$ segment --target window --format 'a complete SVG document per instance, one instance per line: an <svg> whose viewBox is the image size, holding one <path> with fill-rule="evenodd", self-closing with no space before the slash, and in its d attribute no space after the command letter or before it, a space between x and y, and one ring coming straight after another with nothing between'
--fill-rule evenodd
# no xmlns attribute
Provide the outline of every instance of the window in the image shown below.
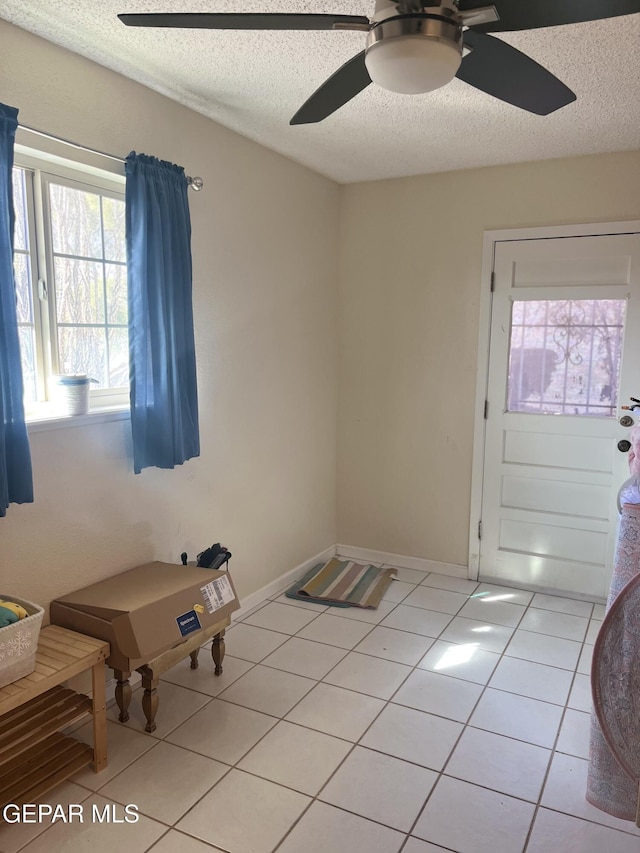
<svg viewBox="0 0 640 853"><path fill-rule="evenodd" d="M127 280L125 230L124 177L88 174L67 165L54 164L17 153L13 174L14 205L16 216L14 265L16 274L18 319L27 414L31 416L45 412L50 398L50 378L57 374L86 374L96 382L92 384L92 407L127 404L128 400Z"/></svg>
<svg viewBox="0 0 640 853"><path fill-rule="evenodd" d="M513 303L511 333L508 393L508 411L535 413L611 417L616 417L626 300L573 300L517 301Z"/></svg>
<svg viewBox="0 0 640 853"><path fill-rule="evenodd" d="M33 274L31 262L31 250L30 239L33 228L29 228L26 185L27 176L23 169L13 168L13 192L15 213L14 252L14 265L17 293L17 313L24 385L25 402L34 402L37 398L36 375L36 344L33 290Z"/></svg>

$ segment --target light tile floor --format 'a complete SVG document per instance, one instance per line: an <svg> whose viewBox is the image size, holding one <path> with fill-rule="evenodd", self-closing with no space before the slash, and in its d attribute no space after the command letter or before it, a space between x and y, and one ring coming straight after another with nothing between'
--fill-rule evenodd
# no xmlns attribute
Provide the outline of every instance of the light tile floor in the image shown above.
<svg viewBox="0 0 640 853"><path fill-rule="evenodd" d="M82 853L145 853L206 853L216 849L232 853L444 853L639 853L640 830L591 807L584 799L590 715L589 668L593 644L605 610L598 605L404 569L377 611L354 611L293 602L279 593L239 620L228 631L224 674L216 679L205 652L196 673L184 662L165 675L161 686L157 732L144 734L139 690L134 692L129 724L119 725L114 707L109 710L109 768L97 776L87 769L46 797L49 803L115 804L116 810L134 802L142 815L138 824L70 824L5 826L0 832L0 853ZM89 741L92 728L85 724L76 734Z"/></svg>

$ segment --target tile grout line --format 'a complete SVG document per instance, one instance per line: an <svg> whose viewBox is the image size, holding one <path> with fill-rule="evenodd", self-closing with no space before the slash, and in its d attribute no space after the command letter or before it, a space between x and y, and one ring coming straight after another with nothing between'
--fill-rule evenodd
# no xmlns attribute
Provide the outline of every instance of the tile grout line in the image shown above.
<svg viewBox="0 0 640 853"><path fill-rule="evenodd" d="M528 604L523 606L523 613L515 626L506 626L506 627L512 628L512 634L503 651L499 655L498 660L495 665L487 681L484 685L482 691L475 704L467 719L467 723L462 724L463 726L461 733L456 742L449 753L449 757L445 763L442 770L438 773L438 777L429 795L428 795L418 813L418 815L412 826L412 828L406 835L405 842L403 842L403 847L407 840L410 836L412 830L419 819L423 811L425 806L429 799L433 791L443 775L445 775L444 771L460 740L466 729L470 727L475 728L469 724L469 720L473 714L477 706L485 692L488 687L488 684L493 674L501 661L506 655L507 658L506 651L516 631L524 618L525 614L530 607L533 600L534 593L531 599ZM324 789L342 766L360 743L362 739L367 733L371 727L387 707L391 704L399 704L392 702L393 697L398 691L410 676L414 672L419 669L422 671L428 671L421 668L419 666L420 661L411 667L411 672L407 674L407 675L403 681L396 689L390 698L386 700L380 700L384 701L384 705L377 714L374 718L369 724L356 742L350 742L354 744L352 747L342 760L336 767L331 775L326 780L321 788L315 796L311 798L310 802L289 830L277 845L276 849L281 845L289 834L293 829L299 822L303 817L314 802L318 801L324 803L325 801L319 799L319 795ZM562 723L562 719L564 718L564 709L565 711L568 703L571 690L570 686L567 696L567 699L564 706L560 724L559 723L558 731L554 740L554 748L550 749L545 747L540 747L548 749L549 753L549 764L547 768L547 774L552 759L555 752L555 743L559 737ZM388 627L386 626L381 626L380 622L376 623L372 623L372 627L370 631L366 633L357 645L369 636L370 633L377 627ZM385 618L392 613L395 608L405 600L407 596L412 593L408 592L406 597L399 601L394 603L394 607L382 618ZM341 661L339 661L319 680L317 680L317 684L326 683L321 679L323 679L338 666ZM339 806L332 806L334 807L353 814L362 819L367 820L371 818L365 818L361 815L354 812L349 812L349 810ZM447 626L445 626L440 633L436 638L427 638L433 640L431 646L441 638L442 633L446 630ZM297 701L287 713L289 713L310 693L312 689L299 700ZM306 625L300 628L296 634L290 635L290 639L292 637L296 637L298 632L304 630L305 627L315 621L316 616ZM459 610L454 614L444 614L447 615L451 615L451 619L455 618L459 613L461 608L465 606L466 601L465 603L461 604ZM352 652L356 653L355 652L355 646L351 648L346 650L346 654L342 659ZM532 801L517 797L514 799L519 799L520 801L532 804ZM386 826L390 829L402 832L402 830L398 830L394 827L389 827L385 823L380 825ZM532 633L541 633L542 636L554 637L554 635L544 634L541 632L529 632ZM255 747L251 747L243 756L239 761L243 760L243 758ZM529 834L530 834L533 824L535 817L535 813L529 829ZM572 686L577 671L573 669ZM521 741L516 738L509 738L526 744L531 742ZM354 691L352 689L351 692L356 692L360 695L371 696L371 694L360 694L359 691ZM293 722L291 721L286 721L284 716L279 718L279 721ZM311 728L297 723L291 723L295 725L299 725L304 728ZM478 785L486 790L493 791L493 789ZM267 736L268 732L254 745L254 746ZM239 771L241 772L245 772L251 775L257 775L250 772L252 771ZM450 676L456 680L467 681L464 679L460 679ZM395 756L389 756L394 757L398 760L405 761L405 759L400 759ZM585 637L588 629L588 623L587 626L585 629ZM263 662L261 660L254 665L259 665ZM570 671L563 668L558 667L556 668L561 669L564 671ZM587 624L590 620L590 617L586 617ZM328 611L323 611L317 615L322 615L322 613L326 613ZM380 751L380 754L387 755L389 754ZM422 585L420 583L414 586L415 588ZM355 621L363 622L366 620L350 620ZM583 646L585 645L584 639L580 645ZM570 639L568 638L558 637L557 639ZM351 690L349 688L342 687L341 689ZM547 704L551 704L557 706L556 703L545 703ZM535 609L541 609L546 610L546 608L532 608ZM312 640L311 642L320 642L322 641ZM542 791L544 787L544 782L540 790ZM415 608L423 610L428 608ZM533 661L529 661L532 663L537 663L539 662ZM441 589L437 587L433 587L433 589ZM448 592L454 590L442 590ZM443 611L431 611L440 613ZM314 729L309 729L312 731L319 731ZM572 615L568 614L562 613L562 615ZM557 611L546 611L549 612L559 612ZM451 719L449 718L443 717L443 719ZM414 765L422 767L424 765ZM513 695L522 695L520 694L510 694ZM458 778L456 777L446 777L449 778ZM350 618L345 616L341 618ZM401 630L399 629L392 629L390 630ZM306 796L311 796L307 794L303 794ZM328 735L330 736L337 737L334 735ZM467 596L467 600L471 597ZM374 655L370 655L371 657L375 657ZM237 761L235 766L233 767L237 767ZM294 791L297 789L289 789ZM297 792L302 794L305 792ZM302 609L309 609L307 608L299 608ZM415 635L418 636L425 636L423 635ZM381 698L379 697L371 697L374 698ZM411 707L409 706L401 706L404 707ZM379 750L372 750L377 752ZM411 764L413 762L406 762ZM286 785L282 787L289 787ZM509 692L507 691L500 691L503 692ZM545 701L543 700L536 700L539 701ZM260 778L266 778L264 777L257 777ZM470 784L476 784L474 783L467 783ZM253 627L259 627L258 625ZM360 654L366 654L365 652ZM544 665L543 663L538 665ZM428 713L427 711L422 713ZM503 734L498 736L504 736ZM531 744L535 746L537 744ZM265 781L271 781L270 779ZM459 781L465 781L464 779ZM266 630L271 630L269 629L263 629ZM412 633L410 632L404 632L407 633ZM306 639L304 638L298 638L301 639ZM367 747L361 747L364 748L369 748ZM424 768L427 769L432 769L430 768ZM501 793L499 792L493 792L496 793ZM577 668L578 663L576 663ZM329 734L325 732L324 734ZM374 820L373 822L378 822ZM269 655L265 656L268 657Z"/></svg>
<svg viewBox="0 0 640 853"><path fill-rule="evenodd" d="M321 799L320 801L319 796L338 772L348 759L354 752L360 741L383 712L390 703L390 698L386 700L380 700L384 703L378 712L366 727L364 731L360 735L356 741L347 741L352 744L350 749L336 766L332 772L324 781L317 792L310 800L306 807L301 813L282 838L277 844L272 853L278 850L302 820L311 808L315 802L325 803ZM339 661L324 674L317 684L326 683L321 680L327 677L347 656L350 653L354 652L355 646L359 645L365 639L375 630L375 628L380 626L379 622L371 624L371 629L363 635L363 636L352 648L347 650L343 658ZM304 696L287 712L287 715L291 713L298 704L312 692L310 691ZM345 809L341 809L361 819L367 820L367 818L363 818L363 816ZM389 612L382 618L386 618L397 607L400 602L394 602L394 605ZM415 669L416 665L410 669L402 683L403 685L406 680L412 673ZM403 847L408 837L405 832L405 838L401 845ZM385 824L380 824L387 828L396 829L392 827L389 827ZM401 685L392 693L392 697L395 694ZM341 808L330 804L326 804L325 804L335 808ZM366 620L350 620L355 621L363 622ZM372 694L357 694L360 695L366 695L370 696ZM283 717L281 721L286 721ZM349 689L347 688L338 688L341 689ZM324 735L329 733L323 732ZM328 685L332 687L336 685ZM350 691L354 693L358 691ZM348 618L345 615L343 618ZM373 698L380 698L378 697L370 697ZM302 628L298 630L303 630Z"/></svg>
<svg viewBox="0 0 640 853"><path fill-rule="evenodd" d="M343 759L328 778L323 785L318 794L314 796L310 802L307 807L301 814L296 822L292 826L289 831L278 844L278 848L284 841L284 840L302 818L307 811L315 801L326 802L322 800L319 800L319 795L329 783L333 777L348 758L354 751L356 746L360 745L360 742L369 730L376 720L389 704L397 704L392 702L393 697L405 682L408 677L414 672L418 669L423 669L419 667L420 661L411 667L411 671L406 677L389 699L383 700L385 703L383 707L361 735L357 742L353 743L352 749L347 753ZM578 615L576 614L567 614L560 611L549 610L546 608L533 606L533 596L536 593L533 593L532 597L528 604L524 606L522 615L516 626L506 626L513 628L511 637L507 643L503 651L499 653L499 657L490 675L488 680L485 684L481 693L473 709L468 718L469 720L478 704L484 693L488 687L489 682L492 676L500 662L505 656L510 657L506 653L506 649L507 649L513 637L513 634L518 630L521 623L524 618L526 611L530 608L535 609L539 609L560 614L564 616ZM556 753L555 747L560 736L562 725L566 711L569 707L568 702L569 704L570 699L571 691L575 682L575 678L578 673L577 668L579 664L579 655L578 660L573 670L566 670L565 668L557 667L559 669L566 671L572 672L572 677L571 684L569 688L567 693L567 697L564 704L562 705L563 711L560 722L558 726L558 730L554 739L554 746L550 749L546 747L541 747L549 750L549 762L545 776L545 778L541 786L541 790L540 794L538 798L538 803L540 801L550 766L553 757ZM372 623L372 629L368 632L364 636L357 645L346 650L346 654L342 659L352 652L356 653L355 652L356 646L366 638L377 627L388 627L386 626L382 626L380 622ZM587 633L589 629L589 623L593 620L593 615L587 617L577 617L580 618L585 618L587 623L585 630L585 636L580 644L582 648L587 645L586 640ZM394 606L384 618L389 615L390 615L392 611L406 599L411 593L409 591L406 596L402 599L400 601L394 602ZM326 683L321 680L325 678L342 661L338 661L320 680L316 680L318 684L322 683ZM433 640L431 646L440 639L442 634L446 629L447 626L444 627L440 633L436 638L428 637L428 639ZM444 769L446 768L446 764L445 764L442 771L438 775L438 779L437 779L429 796L430 796L437 784L439 780L444 775ZM530 836L535 819L535 816L537 812L537 804L536 806L529 830L528 837ZM429 798L428 796L418 814L418 818L416 818L416 822L418 820ZM460 738L456 742L449 755L449 758L446 763L449 763L448 762L456 748ZM468 727L472 727L467 720L467 724L463 724L463 728L460 737ZM541 632L528 632L531 633L539 633L543 636L547 636L553 638L556 636L553 634L544 634ZM462 604L456 614L452 614L451 616L452 620L460 611L464 604ZM555 637L558 639L563 639L572 641L571 638L565 637ZM515 799L521 799L521 801L533 804L531 800L527 800L520 798ZM406 844L411 831L406 835L405 841L402 845ZM365 818L361 815L356 815L358 813L348 812L354 814L362 819L368 819L370 818ZM540 665L550 665L548 664L541 664L536 661L529 661L532 663ZM605 826L605 828L615 829L615 828L600 824L595 825ZM393 830L402 832L402 830L398 830L394 827L387 827ZM570 817L577 819L581 819L574 815L567 815ZM493 791L493 789L489 788L485 788L485 790ZM422 584L414 585L414 589L421 585ZM292 710L299 703L297 703L289 710ZM347 812L350 810L342 808L342 810ZM362 622L366 620L351 620L354 621L358 621ZM548 704L557 705L557 703L545 703ZM289 636L293 637L297 636L297 634L291 635ZM378 656L372 655L368 655L372 657L376 657ZM299 701L301 701L306 697L302 697ZM593 614L593 605L592 607L591 614ZM312 642L321 642L319 641L313 640ZM361 654L368 654L365 652L361 652ZM302 725L297 723L291 723L297 725ZM519 741L525 743L531 743L524 741ZM341 808L340 806L333 806L337 808ZM428 609L426 608L415 608L418 609ZM310 620L309 624L315 620ZM400 630L398 629L390 628L393 630ZM344 688L344 687L340 689L351 689L349 688ZM371 696L371 694L361 694L366 695ZM523 695L521 694L511 694L514 695ZM439 589L438 587L434 587L434 589ZM281 718L281 720L284 721L284 717ZM515 740L520 740L516 738L512 738ZM397 759L403 761L406 759ZM303 630L303 628L300 628L299 631ZM418 636L426 636L424 635L415 635ZM450 778L458 778L456 777L447 777ZM464 678L460 680L466 681ZM386 755L388 753L380 753ZM452 590L444 590L447 591L454 591ZM435 612L442 612L440 611L432 611ZM376 658L379 659L386 659L384 658ZM539 701L546 701L544 700L536 700ZM321 611L326 613L328 611ZM268 666L267 663L263 665ZM315 732L317 730L311 729ZM562 812L562 814L568 814L563 812ZM590 822L595 823L594 820ZM404 632L407 633L413 633L411 632ZM509 692L507 691L500 691L503 692ZM249 771L242 771L245 772L251 772ZM342 618L348 618L347 616ZM352 692L358 692L357 690ZM373 698L379 698L378 696ZM307 726L301 726L305 728ZM535 746L537 744L531 744ZM378 751L377 749L372 751ZM473 782L468 784L474 784ZM499 793L498 791L493 793ZM421 765L415 765L418 766L423 766ZM485 787L483 786L477 786L480 787ZM307 794L306 796L311 796ZM381 824L386 826L386 824ZM251 750L248 750L249 753ZM414 824L415 827L415 821Z"/></svg>
<svg viewBox="0 0 640 853"><path fill-rule="evenodd" d="M462 724L462 728L459 735L449 753L430 792L417 815L407 836L411 836L421 818L430 799L443 777L446 776L445 771L462 738L469 727L469 722L485 693L488 688L488 684L504 656L513 636L524 616L529 605L523 609L523 612L517 624L514 628L510 638L499 657L493 669L489 675L473 707L467 717L466 722ZM471 600L472 593L467 600ZM457 778L455 777L446 777L449 778ZM463 604L460 609L465 606ZM418 838L420 836L413 836Z"/></svg>
<svg viewBox="0 0 640 853"><path fill-rule="evenodd" d="M535 823L540 810L542 807L542 800L549 777L555 756L557 753L556 748L561 735L563 723L566 715L567 705L565 704L556 735L553 746L550 753L549 759L535 806L531 824L524 842L523 853L525 853L531 840ZM575 669L567 697L567 704L570 699L571 690L575 681L577 669Z"/></svg>
<svg viewBox="0 0 640 853"><path fill-rule="evenodd" d="M325 781L316 795L312 797L308 794L298 791L296 792L311 798L309 803L285 835L277 844L275 848L279 848L289 834L307 812L313 803L317 801L322 802L325 801L319 800L319 796L348 758L352 755L355 750L356 746L360 746L363 739L383 711L391 704L399 705L399 703L394 703L393 698L406 682L409 677L418 670L422 672L427 672L432 671L418 666L424 657L437 641L449 642L453 645L460 645L454 641L442 640L442 635L445 631L450 623L460 612L465 603L461 604L458 610L455 614L444 614L451 617L446 625L435 638L409 631L405 631L402 633L407 633L430 640L430 644L426 652L421 656L419 661L415 664L411 665L398 661L394 661L388 658L381 658L377 655L369 654L366 652L356 652L356 647L361 643L378 627L390 628L388 629L402 631L402 629L381 625L381 622L395 610L398 606L402 604L409 595L418 587L423 585L423 581L419 584L411 585L415 588L410 591L399 601L393 602L393 606L380 622L370 623L366 620L349 619L352 621L357 621L363 624L371 624L370 630L366 632L362 638L355 645L348 649L344 649L345 655L335 664L319 679L312 679L307 676L303 676L315 682L315 686L322 683L329 684L323 680L351 653L360 654L379 660L388 660L392 663L394 663L409 667L407 674L388 699L382 699L379 697L372 696L372 694L362 693L341 686L340 689L349 690L360 695L368 696L372 698L376 698L384 703L378 712L365 729L360 736L357 741L353 742L335 735L330 735L326 732L322 732L331 737L336 737L341 740L344 740L351 744L351 749L346 753L344 757L331 774ZM419 819L433 791L442 777L445 773L446 768L459 743L460 739L468 728L477 728L470 725L470 720L478 705L488 688L489 683L501 661L506 657L509 657L506 652L527 611L532 607L533 596L527 605L524 606L523 613L516 626L505 626L512 629L512 634L502 652L498 654L498 658L484 685L478 685L483 687L479 696L467 718L467 722L462 724L462 729L458 738L449 753L449 756L442 768L437 774L436 780L429 794L420 809L418 815L411 828L408 832L402 830L398 830L394 827L387 827L390 829L405 834L405 838L401 846L403 847L408 843L408 839L416 823ZM210 705L213 700L218 698L222 701L230 702L228 704L236 704L227 699L222 698L221 695L223 693L244 676L260 665L277 670L277 667L271 667L263 662L271 654L277 650L275 648L272 652L268 653L261 661L245 661L252 664L247 671L243 673L229 685L214 696L201 693L195 689L178 684L174 685L181 689L190 689L199 695L205 695L209 697L207 702L184 720L179 723L161 738L155 739L156 743L126 766L113 777L96 790L84 788L82 789L88 791L88 796L95 795L103 788L112 781L116 779L123 771L130 768L134 762L151 751L157 743L164 742L166 738L182 725L190 720L197 713ZM594 618L593 613L594 608L592 606L591 616L587 618L587 626L585 631L585 635L581 643L581 652L578 658L575 668L573 669L571 682L565 702L563 706L563 710L562 714L554 742L554 746L549 750L550 754L549 761L538 799L525 844L525 848L528 844L538 811L541 806L541 800L548 777L552 761L556 754L556 749L557 743L561 734L562 727L566 714L567 710L578 710L569 708L569 703L571 700L571 693L576 682L576 676L579 674L577 668L580 664L580 658L585 646L590 645L586 641L590 625ZM312 731L320 731L304 725L284 719L294 708L308 696L315 687L311 687L283 716L277 717L272 717L277 721L269 730L232 765L227 765L228 768L220 779L215 782L184 814L179 817L175 823L180 821L201 801L203 797L207 796L214 787L228 775L229 770L236 769L240 772L248 773L266 781L272 781L252 773L250 771L240 770L237 766L255 746L259 743L276 727L278 722L288 722L292 725L299 726L303 728L307 728ZM327 609L319 612L294 634L287 634L287 639L280 645L283 645L290 639L297 637L298 633L316 620L318 616L328 613ZM254 615L270 603L281 603L279 602L274 602L273 599L266 599L263 603L252 610L245 618ZM589 821L589 819L582 818L575 815L567 815L577 820L584 820L614 831L618 828L608 826L605 824L600 824L595 821ZM364 820L370 820L363 816L338 806L332 806L355 815ZM154 841L153 846L159 843L161 839L170 831L172 827L175 828L175 824L172 824L162 836ZM460 679L454 676L450 676L446 673L440 673L456 680L460 680L466 683L472 683L477 684L477 682L468 682L467 679ZM409 764L414 763L395 756L389 756L400 761L404 761ZM455 592L455 590L442 589L438 587L429 587L432 589L440 589L445 592ZM323 646L322 640L308 640L308 642L313 642ZM546 634L542 634L542 632L532 632L541 634L544 636L554 637L556 635ZM193 751L195 754L202 755L202 753L196 753L195 750L189 750L185 747L178 747L189 751ZM371 748L374 751L384 755L390 754ZM425 765L415 765L416 766L436 772L431 769L424 766ZM289 786L283 785L286 789L296 791L296 788L289 788ZM219 849L214 846L208 844L208 842L203 842L213 849ZM238 626L244 623L244 619L237 622ZM517 741L525 743L531 742L521 741L517 738L511 738ZM198 838L196 836L192 836L187 833L182 833L190 837ZM425 610L429 609L417 607L414 609ZM425 581L429 574L431 573L425 573ZM429 611L436 613L442 613L442 611ZM268 628L261 628L261 630L273 630ZM551 610L547 612L556 612L561 613L561 611L555 611ZM217 763L222 764L226 762L221 762L216 759ZM531 803L531 800L522 800L525 802ZM339 648L343 649L343 647L331 646L334 648ZM562 613L564 616L573 614ZM310 610L310 608L304 608L298 607L302 609ZM541 609L546 610L546 608L532 608L535 609ZM567 638L559 637L558 639L571 639ZM443 719L452 719L449 717L443 717ZM278 671L288 672L288 670L280 670ZM494 790L490 788L485 788L485 790ZM535 661L529 661L532 663L539 663ZM371 749L368 747L362 747L360 748ZM340 618L348 618L350 617L344 616ZM564 668L558 667L556 668L564 670ZM328 685L331 686L338 687L338 685ZM569 814L564 812L559 812L562 814ZM379 825L388 826L385 823ZM523 695L521 694L509 694L512 695ZM469 600L470 596L467 596L467 601ZM170 744L177 747L177 744ZM378 823L374 818L373 822ZM251 626L259 628L261 626ZM297 639L307 639L299 637ZM557 703L547 703L555 705ZM423 711L421 713L431 713ZM38 835L42 835L46 830ZM403 707L412 707L410 706L400 706ZM446 777L449 778L458 778L456 777ZM403 605L407 607L412 605ZM417 711L422 709L413 709ZM265 716L274 716L268 714ZM471 785L476 783L467 783ZM509 691L500 691L505 692L509 693ZM150 819L156 820L154 817ZM297 606L295 605L287 605L290 606ZM544 700L536 700L539 701L546 701ZM247 706L239 706L242 707L249 707ZM281 784L279 783L271 783L274 784ZM181 830L175 830L181 832ZM229 656L234 657L234 655ZM499 688L494 689L499 690Z"/></svg>
<svg viewBox="0 0 640 853"><path fill-rule="evenodd" d="M424 658L424 654L421 659L412 667L410 671L402 682L396 689L389 698L385 701L383 706L371 721L369 724L361 734L358 739L353 745L352 749L348 752L338 766L334 770L333 772L324 783L316 795L313 800L308 806L303 813L298 819L294 825L290 829L288 834L292 832L294 827L302 818L305 813L310 809L312 804L317 801L324 802L324 801L319 799L319 796L322 792L329 784L333 778L351 755L355 752L356 747L360 746L362 740L370 730L371 728L386 709L389 705L394 704L392 701L393 698L405 683L410 676L419 669L419 662ZM442 771L436 771L431 768L425 768L437 774L436 779L429 793L426 797L422 805L419 809L415 819L412 823L410 829L407 831L398 830L394 827L389 827L388 825L384 824L387 828L392 829L396 831L404 832L405 838L401 845L401 848L407 844L412 832L420 818L429 799L435 789L443 774L444 766ZM457 746L458 742L465 730L466 726L464 724L460 734L451 750L450 757ZM277 851L286 838L288 836L285 836L275 849ZM395 606L394 606L387 616L398 606L401 602L396 602ZM402 761L405 759L401 759L396 756L388 756L395 759L395 760ZM357 813L353 813L362 819L371 819L369 818L365 818L361 815L357 815ZM457 612L463 607L466 602L464 602L460 607ZM342 808L342 807L329 804L336 808ZM380 754L387 755L389 754L380 751ZM445 626L440 633L445 630L447 626ZM438 638L434 638L434 642L437 642ZM453 619L456 614L453 614L451 618ZM360 747L364 749L368 749L368 747ZM342 810L347 811L349 810L343 808ZM407 593L407 596L411 594L412 593ZM420 586L420 583L415 587ZM377 752L379 750L372 750ZM370 636L368 634L364 636ZM342 689L348 689L347 687ZM422 766L421 764L416 766ZM365 639L363 636L363 640ZM479 696L478 702L480 698ZM446 761L445 764L446 767Z"/></svg>

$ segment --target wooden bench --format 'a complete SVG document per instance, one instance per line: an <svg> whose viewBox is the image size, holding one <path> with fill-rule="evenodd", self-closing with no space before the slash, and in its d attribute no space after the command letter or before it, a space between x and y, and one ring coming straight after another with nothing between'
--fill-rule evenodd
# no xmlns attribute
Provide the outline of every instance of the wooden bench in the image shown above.
<svg viewBox="0 0 640 853"><path fill-rule="evenodd" d="M161 675L186 657L191 656L191 669L198 668L198 657L201 646L212 638L211 653L214 665L214 675L219 676L223 670L222 665L225 653L224 637L226 628L230 625L230 616L206 629L202 629L189 635L185 641L135 669L141 674L143 690L142 706L147 722L145 728L146 732L154 732L157 726L155 719L159 705L158 684ZM128 710L131 698L130 671L114 670L116 681L115 697L119 710L119 721L125 724L129 718Z"/></svg>
<svg viewBox="0 0 640 853"><path fill-rule="evenodd" d="M212 653L217 674L221 673L224 650L223 637L232 613L241 607L229 573L195 566L184 566L155 561L138 566L56 599L50 603L50 618L53 623L97 637L101 637L110 643L110 652L106 663L113 670L116 680L115 694L121 723L127 722L131 697L130 676L132 671L141 672L144 687L143 708L147 720L146 731L153 732L156 728L155 719L158 708L158 683L160 675L187 655L192 656L192 666L197 666L197 649L213 637Z"/></svg>
<svg viewBox="0 0 640 853"><path fill-rule="evenodd" d="M0 689L0 808L9 803L30 803L91 762L96 773L107 767L106 703L105 698L105 660L110 650L109 643L57 626L47 626L40 631L34 672ZM59 732L87 714L93 716L93 747ZM92 673L92 698L63 687L61 683L89 669Z"/></svg>

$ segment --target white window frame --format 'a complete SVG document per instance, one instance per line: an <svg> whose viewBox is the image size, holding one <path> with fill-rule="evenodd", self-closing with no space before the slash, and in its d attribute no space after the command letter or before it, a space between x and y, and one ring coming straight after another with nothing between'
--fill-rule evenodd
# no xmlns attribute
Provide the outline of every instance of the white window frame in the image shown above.
<svg viewBox="0 0 640 853"><path fill-rule="evenodd" d="M58 349L52 245L47 192L50 182L97 193L104 196L124 200L125 190L124 165L118 161L95 164L96 157L86 158L95 162L88 163L72 160L46 150L38 150L22 144L15 144L14 165L25 170L27 182L27 216L29 228L29 253L36 346L36 375L37 403L27 405L26 417L28 422L61 418L49 396L48 378L58 372ZM129 387L90 390L90 414L127 410L129 406Z"/></svg>

